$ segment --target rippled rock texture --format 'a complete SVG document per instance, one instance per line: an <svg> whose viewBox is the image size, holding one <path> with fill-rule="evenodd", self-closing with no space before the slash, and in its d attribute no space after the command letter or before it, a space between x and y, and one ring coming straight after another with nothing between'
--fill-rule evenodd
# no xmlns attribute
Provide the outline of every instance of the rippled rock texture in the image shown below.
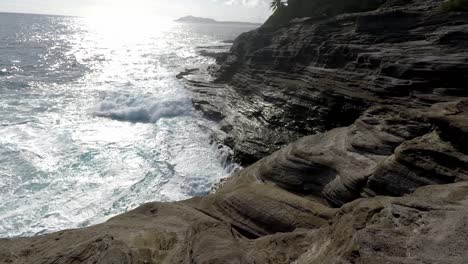
<svg viewBox="0 0 468 264"><path fill-rule="evenodd" d="M218 56L219 67L213 71L217 80L208 84L189 72L183 75L194 94L194 105L207 116L221 123L217 138L233 147L236 155L244 164L253 164L227 179L215 194L175 203L150 203L94 227L29 238L0 240L0 263L299 263L468 263L468 97L468 41L468 13L439 13L441 1L415 0L411 1L395 1L376 11L343 15L326 20L301 19L277 30L265 27L245 34L235 41L230 53Z"/></svg>

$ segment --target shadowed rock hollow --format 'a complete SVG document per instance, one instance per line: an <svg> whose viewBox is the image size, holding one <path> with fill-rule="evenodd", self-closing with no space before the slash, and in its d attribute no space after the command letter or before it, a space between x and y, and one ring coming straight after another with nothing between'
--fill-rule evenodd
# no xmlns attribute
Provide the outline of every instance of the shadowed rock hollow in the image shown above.
<svg viewBox="0 0 468 264"><path fill-rule="evenodd" d="M244 163L252 165L230 177L215 194L174 203L150 203L96 226L35 237L0 240L0 263L295 263L468 263L468 139L468 41L468 13L440 13L441 0L392 1L376 11L341 15L326 19L299 19L279 28L264 27L239 36L229 53L218 57L218 65L211 69L217 80L209 84L190 72L184 75L194 98L194 105L207 116L220 122L220 128L215 137L234 148L236 157Z"/></svg>

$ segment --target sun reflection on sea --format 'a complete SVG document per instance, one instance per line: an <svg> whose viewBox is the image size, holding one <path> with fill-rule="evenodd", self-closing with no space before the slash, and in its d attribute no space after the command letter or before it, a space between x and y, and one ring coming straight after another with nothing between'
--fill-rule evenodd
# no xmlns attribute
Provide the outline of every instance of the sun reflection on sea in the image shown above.
<svg viewBox="0 0 468 264"><path fill-rule="evenodd" d="M74 35L71 41L71 48L67 55L75 57L78 63L88 65L92 70L88 75L84 76L85 82L90 82L104 84L100 89L107 89L111 85L115 88L131 84L135 78L146 79L155 79L160 72L159 60L155 60L153 55L158 55L170 51L169 47L175 45L174 41L179 33L175 29L178 25L169 18L152 15L146 12L135 10L125 13L122 8L110 8L107 13L95 14L80 18L76 22L76 31L81 33ZM128 71L129 67L138 67L138 71Z"/></svg>
<svg viewBox="0 0 468 264"><path fill-rule="evenodd" d="M84 21L88 28L101 36L105 41L112 42L137 43L149 37L148 31L151 30L151 37L155 37L155 33L163 33L172 27L174 23L168 18L153 16L143 13L139 15L136 13L125 14L118 12L120 13L113 13L97 16L93 15L84 18Z"/></svg>

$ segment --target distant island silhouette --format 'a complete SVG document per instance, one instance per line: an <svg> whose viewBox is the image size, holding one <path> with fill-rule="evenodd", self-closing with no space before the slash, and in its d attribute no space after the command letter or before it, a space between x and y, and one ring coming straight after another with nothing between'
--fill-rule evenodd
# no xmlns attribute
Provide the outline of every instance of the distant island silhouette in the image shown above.
<svg viewBox="0 0 468 264"><path fill-rule="evenodd" d="M261 25L261 23L244 22L234 21L219 21L209 18L198 17L192 16L186 16L175 20L176 22L193 23L212 24L232 24L251 25Z"/></svg>

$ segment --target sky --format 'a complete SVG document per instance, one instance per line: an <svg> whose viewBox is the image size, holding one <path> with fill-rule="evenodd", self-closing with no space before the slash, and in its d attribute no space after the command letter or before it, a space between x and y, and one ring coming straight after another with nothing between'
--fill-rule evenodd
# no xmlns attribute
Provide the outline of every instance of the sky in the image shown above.
<svg viewBox="0 0 468 264"><path fill-rule="evenodd" d="M268 18L271 13L269 9L268 0L161 0L0 0L0 12L10 12L63 15L84 16L128 15L139 16L143 15L176 18L189 15L211 18L222 21L234 21L263 22Z"/></svg>

